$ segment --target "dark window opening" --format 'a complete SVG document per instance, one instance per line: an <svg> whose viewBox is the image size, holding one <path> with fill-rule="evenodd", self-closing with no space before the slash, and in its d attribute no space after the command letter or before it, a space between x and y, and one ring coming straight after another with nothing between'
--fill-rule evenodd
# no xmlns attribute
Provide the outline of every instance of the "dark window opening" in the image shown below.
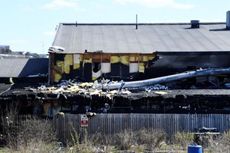
<svg viewBox="0 0 230 153"><path fill-rule="evenodd" d="M197 69L197 67L195 66L187 66L187 71L192 71Z"/></svg>
<svg viewBox="0 0 230 153"><path fill-rule="evenodd" d="M93 72L95 72L95 73L99 71L101 68L101 63L94 63L92 64L93 68Z"/></svg>

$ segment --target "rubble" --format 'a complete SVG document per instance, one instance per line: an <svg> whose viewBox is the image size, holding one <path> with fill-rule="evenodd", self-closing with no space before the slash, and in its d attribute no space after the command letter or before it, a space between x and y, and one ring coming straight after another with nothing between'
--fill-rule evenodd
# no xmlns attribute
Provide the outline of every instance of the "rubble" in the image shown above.
<svg viewBox="0 0 230 153"><path fill-rule="evenodd" d="M112 100L114 96L121 95L129 95L136 92L138 93L143 92L143 91L148 93L154 91L159 91L154 93L157 94L164 95L168 93L160 90L169 90L169 87L165 85L161 85L161 83L175 82L175 81L192 78L195 77L206 76L210 76L226 74L230 74L230 68L224 68L216 69L218 68L215 69L199 69L194 71L190 71L172 75L161 77L151 79L136 81L124 82L122 79L120 82L107 80L102 79L99 83L97 80L94 82L75 82L70 80L68 81L63 81L60 83L54 86L45 86L43 85L37 88L33 88L29 89L36 93L54 94L58 95L59 94L66 94L92 96L106 97Z"/></svg>
<svg viewBox="0 0 230 153"><path fill-rule="evenodd" d="M186 72L169 76L168 76L146 80L128 82L122 81L118 82L103 79L99 81L89 82L76 82L72 80L66 80L54 85L45 85L30 87L27 86L24 90L17 89L8 91L0 96L0 99L10 103L14 101L21 103L22 111L23 113L34 112L42 106L45 114L51 117L54 114L59 111L77 113L85 113L89 112L98 113L141 113L145 112L160 113L201 113L199 112L206 113L210 112L221 113L230 111L230 104L228 101L230 93L230 90L225 88L229 83L228 75L230 69L204 69L206 70L201 70ZM207 76L211 75L212 77L210 81L216 85L221 84L216 88L209 88L209 85L204 88L199 88L199 84L209 81ZM188 88L184 88L189 82L195 80L186 80L184 76L190 76L187 78L191 79L191 75L194 77L204 75L205 72L205 76L196 82L192 82ZM171 83L161 83L162 80L166 81L171 80ZM177 85L183 88L176 88ZM216 79L220 79L221 83ZM127 86L131 84L135 86ZM116 86L118 88L110 88ZM28 105L24 105L26 101ZM227 74L225 75L219 75L221 74Z"/></svg>
<svg viewBox="0 0 230 153"><path fill-rule="evenodd" d="M112 99L114 95L128 95L132 93L130 91L126 89L118 90L103 90L102 88L103 84L102 83L98 83L98 81L92 82L82 82L84 83L76 82L66 81L54 86L45 86L43 85L37 88L30 88L29 90L33 91L35 93L54 94L74 94L72 95L80 94L78 95L83 94L87 96L104 96L110 98L108 99Z"/></svg>

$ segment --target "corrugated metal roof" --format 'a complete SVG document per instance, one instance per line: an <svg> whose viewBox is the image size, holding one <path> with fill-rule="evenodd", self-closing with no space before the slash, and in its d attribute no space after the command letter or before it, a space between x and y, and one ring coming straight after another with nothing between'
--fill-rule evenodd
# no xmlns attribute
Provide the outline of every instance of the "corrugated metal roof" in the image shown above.
<svg viewBox="0 0 230 153"><path fill-rule="evenodd" d="M199 29L191 29L189 24L139 24L137 31L135 24L70 24L66 24L62 23L60 25L53 43L53 46L59 46L65 48L65 52L82 53L86 50L90 52L101 51L111 53L151 53L155 51L164 52L179 51L230 51L230 30L225 30L226 26L225 23L211 23L201 24Z"/></svg>
<svg viewBox="0 0 230 153"><path fill-rule="evenodd" d="M8 58L6 59L0 59L0 77L26 77L39 74L46 75L48 74L48 59L46 58Z"/></svg>

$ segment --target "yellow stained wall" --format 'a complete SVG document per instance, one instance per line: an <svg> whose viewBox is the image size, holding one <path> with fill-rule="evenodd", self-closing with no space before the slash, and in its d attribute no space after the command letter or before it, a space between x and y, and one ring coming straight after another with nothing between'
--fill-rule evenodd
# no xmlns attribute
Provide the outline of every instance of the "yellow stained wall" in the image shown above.
<svg viewBox="0 0 230 153"><path fill-rule="evenodd" d="M118 55L112 55L110 60L111 64L118 63L120 62L120 56Z"/></svg>
<svg viewBox="0 0 230 153"><path fill-rule="evenodd" d="M74 63L73 68L75 70L80 68L80 63L82 60L82 55L78 54L74 54L73 57L73 65Z"/></svg>
<svg viewBox="0 0 230 153"><path fill-rule="evenodd" d="M129 56L127 55L122 55L121 57L120 55L120 60L122 64L127 65L129 65Z"/></svg>
<svg viewBox="0 0 230 153"><path fill-rule="evenodd" d="M81 69L80 64L82 61L84 67L84 63L91 63L93 62L92 58L94 54L95 53L88 53L86 54L61 54L64 56L64 60L63 61L61 60L54 61L54 67L52 67L53 73L53 81L55 82L59 82L61 79L63 74L70 74L70 66L74 66L73 67L74 70L79 69ZM121 63L125 65L129 65L129 63L138 63L138 72L143 73L145 72L145 67L146 63L150 60L152 60L156 57L155 54L111 54L107 54L110 55L110 63L112 64L117 63ZM99 77L92 76L93 80L98 78Z"/></svg>
<svg viewBox="0 0 230 153"><path fill-rule="evenodd" d="M71 54L66 54L64 58L64 72L67 74L71 73L70 72L70 65L73 65L73 55Z"/></svg>

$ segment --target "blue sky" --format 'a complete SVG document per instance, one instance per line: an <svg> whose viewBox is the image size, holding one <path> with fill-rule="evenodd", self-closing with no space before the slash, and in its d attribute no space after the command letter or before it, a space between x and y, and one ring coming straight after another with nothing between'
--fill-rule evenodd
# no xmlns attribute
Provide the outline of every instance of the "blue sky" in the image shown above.
<svg viewBox="0 0 230 153"><path fill-rule="evenodd" d="M226 21L226 11L230 9L230 0L149 0L0 0L1 5L0 14L1 23L0 26L0 45L10 45L11 49L17 51L29 51L39 53L47 53L48 47L51 46L55 35L55 27L61 22L96 23L131 23L135 22L135 15L138 14L139 22L146 23L177 22L188 22L192 19L198 19L202 22Z"/></svg>

